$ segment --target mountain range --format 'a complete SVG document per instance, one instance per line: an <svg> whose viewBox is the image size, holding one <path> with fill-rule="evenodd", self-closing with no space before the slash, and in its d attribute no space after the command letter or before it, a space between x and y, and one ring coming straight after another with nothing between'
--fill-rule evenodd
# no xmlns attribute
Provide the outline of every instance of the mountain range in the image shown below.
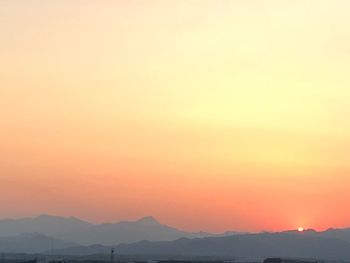
<svg viewBox="0 0 350 263"><path fill-rule="evenodd" d="M9 219L0 220L0 253L53 253L59 255L79 255L108 254L113 246L118 254L133 255L147 255L162 256L167 255L223 257L222 256L241 258L288 257L334 259L350 259L350 228L338 229L330 229L319 232L312 230L307 230L302 232L294 231L288 231L272 233L250 233L228 232L221 234L212 234L203 232L195 233L187 232L159 223L154 217L145 217L136 221L125 221L116 223L100 224L94 224L72 217L68 218L44 215L35 218Z"/></svg>
<svg viewBox="0 0 350 263"><path fill-rule="evenodd" d="M95 224L72 217L67 218L63 217L46 215L42 215L32 218L10 219L4 219L0 220L0 237L4 237L20 235L24 233L37 233L46 236L48 236L68 242L83 245L91 245L95 244L108 245L115 245L123 243L131 243L144 240L153 241L170 241L185 237L190 238L214 236L213 234L202 232L194 233L182 231L177 229L160 223L154 218L150 216L142 218L136 221L125 221L114 223Z"/></svg>

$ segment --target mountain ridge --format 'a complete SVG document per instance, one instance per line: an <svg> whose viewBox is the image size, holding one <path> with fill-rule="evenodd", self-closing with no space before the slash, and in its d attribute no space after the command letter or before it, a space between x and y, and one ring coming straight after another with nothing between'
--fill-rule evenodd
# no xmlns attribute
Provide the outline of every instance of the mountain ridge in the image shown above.
<svg viewBox="0 0 350 263"><path fill-rule="evenodd" d="M146 216L134 221L124 221L113 223L94 224L74 217L63 217L44 214L32 218L6 219L0 219L0 252L28 252L32 253L47 252L47 244L54 240L55 246L55 253L77 255L81 254L106 253L113 247L120 253L129 254L150 254L154 255L175 254L187 256L231 256L244 257L250 254L257 257L274 256L324 257L333 259L337 257L350 259L350 228L332 228L319 232L310 228L301 232L294 230L289 230L277 232L246 233L230 231L220 234L212 234L204 232L191 233L179 230L161 223L155 218L151 216ZM36 247L32 246L37 243Z"/></svg>
<svg viewBox="0 0 350 263"><path fill-rule="evenodd" d="M87 222L75 217L68 217L54 216L42 214L36 217L30 217L15 219L0 219L0 237L19 235L23 233L38 233L82 245L91 245L95 244L110 245L114 245L122 243L132 243L143 240L160 241L166 241L175 240L182 237L187 237L191 238L198 237L210 236L215 234L200 232L197 233L180 230L161 223L152 216L146 216L134 221L123 221L112 223L104 223L98 224Z"/></svg>

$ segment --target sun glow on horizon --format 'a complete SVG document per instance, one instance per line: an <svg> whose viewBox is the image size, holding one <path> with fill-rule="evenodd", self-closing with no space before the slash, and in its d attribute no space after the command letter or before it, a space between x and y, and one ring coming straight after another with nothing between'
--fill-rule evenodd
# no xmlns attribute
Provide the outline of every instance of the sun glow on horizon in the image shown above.
<svg viewBox="0 0 350 263"><path fill-rule="evenodd" d="M302 227L298 227L298 232L303 232L304 230L304 228Z"/></svg>

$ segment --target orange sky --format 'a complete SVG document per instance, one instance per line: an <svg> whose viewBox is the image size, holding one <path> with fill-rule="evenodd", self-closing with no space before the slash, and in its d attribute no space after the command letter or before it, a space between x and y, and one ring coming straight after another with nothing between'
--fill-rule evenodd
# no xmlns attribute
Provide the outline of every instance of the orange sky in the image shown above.
<svg viewBox="0 0 350 263"><path fill-rule="evenodd" d="M60 215L72 215L96 222L136 219L146 215L153 215L162 222L187 230L221 231L226 230L279 230L299 227L322 229L329 227L350 226L349 202L350 166L350 71L350 2L346 0L318 0L300 1L278 0L196 0L165 1L161 0L128 1L78 0L74 1L4 0L0 4L0 217L18 217L48 213Z"/></svg>

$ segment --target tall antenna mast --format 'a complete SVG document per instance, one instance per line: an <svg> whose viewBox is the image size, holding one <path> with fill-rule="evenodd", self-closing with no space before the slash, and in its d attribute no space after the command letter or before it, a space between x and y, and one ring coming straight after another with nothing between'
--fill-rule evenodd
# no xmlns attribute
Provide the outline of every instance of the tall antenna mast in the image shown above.
<svg viewBox="0 0 350 263"><path fill-rule="evenodd" d="M53 260L53 255L54 251L53 253L54 249L54 241L52 237L51 242L51 260Z"/></svg>
<svg viewBox="0 0 350 263"><path fill-rule="evenodd" d="M110 259L110 263L114 263L114 248L112 248L111 251Z"/></svg>

